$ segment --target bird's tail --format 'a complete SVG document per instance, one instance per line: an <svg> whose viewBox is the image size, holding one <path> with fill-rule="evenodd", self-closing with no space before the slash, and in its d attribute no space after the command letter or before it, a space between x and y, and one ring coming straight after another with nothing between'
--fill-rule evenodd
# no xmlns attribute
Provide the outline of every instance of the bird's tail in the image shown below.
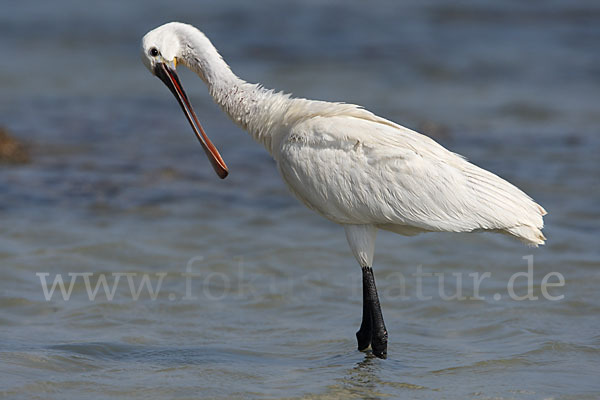
<svg viewBox="0 0 600 400"><path fill-rule="evenodd" d="M505 229L506 233L514 236L520 240L524 243L533 247L537 247L540 245L544 245L546 238L542 232L543 224L543 220L542 223L538 226L529 225L529 224L520 225L508 228ZM539 214L543 216L547 214L546 210L542 207L536 204L539 210Z"/></svg>
<svg viewBox="0 0 600 400"><path fill-rule="evenodd" d="M546 238L542 232L539 228L527 225L518 226L506 229L507 233L516 237L524 243L533 247L538 247L538 245L544 245Z"/></svg>

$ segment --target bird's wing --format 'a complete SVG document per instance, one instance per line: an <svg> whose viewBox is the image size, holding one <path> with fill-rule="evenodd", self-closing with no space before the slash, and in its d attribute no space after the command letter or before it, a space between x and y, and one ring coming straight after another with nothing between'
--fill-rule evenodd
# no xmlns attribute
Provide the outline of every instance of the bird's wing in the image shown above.
<svg viewBox="0 0 600 400"><path fill-rule="evenodd" d="M283 140L276 158L281 174L293 193L308 206L333 221L344 224L372 224L401 233L424 231L442 231L463 232L477 230L494 230L512 234L531 244L542 244L544 239L540 230L543 226L542 216L546 212L523 192L503 179L468 162L462 157L447 150L428 137L395 124L364 111L364 115L313 117L294 126L287 137Z"/></svg>

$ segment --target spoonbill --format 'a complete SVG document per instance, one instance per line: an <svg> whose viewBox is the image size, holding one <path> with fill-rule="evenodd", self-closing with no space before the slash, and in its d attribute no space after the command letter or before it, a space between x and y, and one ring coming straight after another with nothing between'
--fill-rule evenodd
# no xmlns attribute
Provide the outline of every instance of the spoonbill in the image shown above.
<svg viewBox="0 0 600 400"><path fill-rule="evenodd" d="M283 180L294 195L309 208L326 218L343 226L350 248L362 271L363 299L362 322L356 335L360 352L370 350L378 358L386 358L388 337L381 309L372 268L377 229L381 229L405 235L414 235L424 232L463 232L490 231L510 235L532 246L544 244L545 238L542 232L544 209L518 188L494 174L468 162L465 158L446 149L430 138L378 116L356 105L294 98L244 81L234 74L207 37L194 26L172 21L151 31L142 38L142 60L150 72L162 80L177 99L218 176L224 179L228 173L227 166L199 123L176 72L176 64L182 64L196 73L205 83L215 102L272 155Z"/></svg>

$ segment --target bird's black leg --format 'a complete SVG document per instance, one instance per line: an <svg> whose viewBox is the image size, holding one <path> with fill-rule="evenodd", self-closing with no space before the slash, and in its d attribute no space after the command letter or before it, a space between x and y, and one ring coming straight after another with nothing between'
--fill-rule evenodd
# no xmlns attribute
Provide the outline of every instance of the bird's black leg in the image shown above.
<svg viewBox="0 0 600 400"><path fill-rule="evenodd" d="M373 271L371 267L362 267L363 285L363 322L357 336L359 343L359 350L361 346L361 335L364 345L365 341L363 333L371 332L370 342L372 351L375 356L383 359L387 358L387 347L388 335L383 318L375 282ZM363 331L363 326L365 326L365 322L369 322L369 328Z"/></svg>
<svg viewBox="0 0 600 400"><path fill-rule="evenodd" d="M359 330L356 334L358 342L358 349L361 351L367 350L370 346L374 355L380 358L386 358L387 354L387 342L388 336L383 319L373 273L371 266L373 261L375 243L377 228L373 225L365 224L367 225L345 225L344 227L347 239L354 256L362 270L363 286L363 316L361 326Z"/></svg>
<svg viewBox="0 0 600 400"><path fill-rule="evenodd" d="M371 308L367 289L368 287L365 283L365 274L363 267L363 282L362 286L363 298L363 309L362 320L360 328L356 335L358 343L358 351L365 351L369 349L371 345L372 334L373 330Z"/></svg>

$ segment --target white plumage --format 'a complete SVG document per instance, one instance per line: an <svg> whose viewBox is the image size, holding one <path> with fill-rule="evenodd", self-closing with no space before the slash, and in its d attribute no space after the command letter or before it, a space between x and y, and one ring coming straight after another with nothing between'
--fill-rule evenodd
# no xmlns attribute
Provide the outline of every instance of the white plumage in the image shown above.
<svg viewBox="0 0 600 400"><path fill-rule="evenodd" d="M232 119L266 147L275 160L283 179L294 195L308 207L328 219L344 226L352 252L363 269L364 307L362 328L357 334L360 349L372 343L375 355L385 358L387 337L370 268L372 264L376 231L382 229L406 235L432 231L466 232L491 231L511 235L530 245L544 244L545 237L542 233L544 209L519 189L501 178L466 161L463 157L447 150L430 138L375 115L355 105L300 99L247 83L233 74L206 36L194 27L179 23L169 23L149 32L142 40L142 57L147 67L164 81L176 95L194 128L187 101L174 72L175 64L181 63L196 72L206 83L213 98ZM227 170L216 150L206 150L219 176L226 177Z"/></svg>
<svg viewBox="0 0 600 400"><path fill-rule="evenodd" d="M424 231L470 232L476 230L493 230L511 234L528 243L535 245L543 243L544 238L541 232L543 209L513 185L448 151L427 137L393 124L366 112L361 116L314 117L295 125L274 155L285 181L296 195L308 206L332 221L342 224L370 224L380 228L404 234L412 234Z"/></svg>
<svg viewBox="0 0 600 400"><path fill-rule="evenodd" d="M470 163L460 156L447 150L430 138L375 115L355 105L293 98L243 81L234 75L205 35L192 26L179 23L169 23L150 32L143 38L143 49L154 47L169 51L163 57L177 60L196 72L207 84L214 99L235 122L245 129L271 153L285 182L298 199L310 208L337 224L367 225L407 235L428 231L468 232L475 231L494 231L512 235L530 245L543 244L545 239L542 233L544 209L513 185L493 174ZM144 59L149 67L151 62L144 51Z"/></svg>

